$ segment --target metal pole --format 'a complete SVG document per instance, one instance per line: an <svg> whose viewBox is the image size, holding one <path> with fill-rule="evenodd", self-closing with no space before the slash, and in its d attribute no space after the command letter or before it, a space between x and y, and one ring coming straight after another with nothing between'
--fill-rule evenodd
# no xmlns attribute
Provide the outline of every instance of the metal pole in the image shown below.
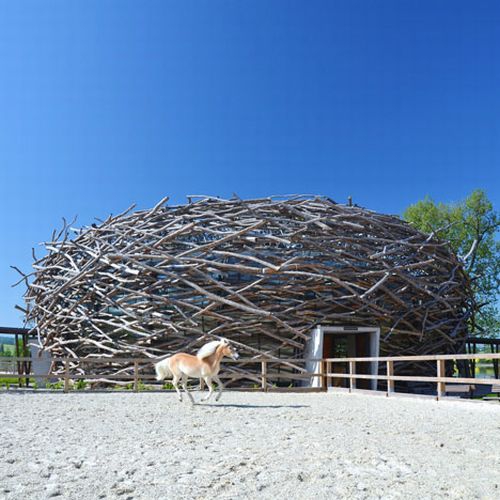
<svg viewBox="0 0 500 500"><path fill-rule="evenodd" d="M349 392L352 392L355 388L356 390L356 379L355 379L351 376L356 373L356 362L354 361L349 361L349 376L350 374L349 381Z"/></svg>
<svg viewBox="0 0 500 500"><path fill-rule="evenodd" d="M67 357L65 360L64 379L64 391L66 394L69 390L69 360Z"/></svg>
<svg viewBox="0 0 500 500"><path fill-rule="evenodd" d="M386 362L387 372L387 376L390 377L394 376L394 362L392 361L388 361ZM394 384L395 384L394 380L387 379L387 391L386 396L390 396L391 393L394 393Z"/></svg>

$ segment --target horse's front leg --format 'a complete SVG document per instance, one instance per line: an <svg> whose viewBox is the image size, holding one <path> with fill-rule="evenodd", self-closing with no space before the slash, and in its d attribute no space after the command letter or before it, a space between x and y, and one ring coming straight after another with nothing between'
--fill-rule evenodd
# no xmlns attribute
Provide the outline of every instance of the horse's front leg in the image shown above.
<svg viewBox="0 0 500 500"><path fill-rule="evenodd" d="M195 404L195 401L193 397L189 391L188 392L187 383L188 377L187 375L183 375L182 380L182 386L184 390L188 395L190 399L192 404Z"/></svg>
<svg viewBox="0 0 500 500"><path fill-rule="evenodd" d="M212 395L214 391L213 390L212 378L208 376L203 378L209 390L208 394L203 399L202 397L202 401L207 401Z"/></svg>
<svg viewBox="0 0 500 500"><path fill-rule="evenodd" d="M216 375L213 377L216 382L218 386L218 393L216 397L216 401L219 401L220 397L221 397L224 386L218 376L219 375Z"/></svg>

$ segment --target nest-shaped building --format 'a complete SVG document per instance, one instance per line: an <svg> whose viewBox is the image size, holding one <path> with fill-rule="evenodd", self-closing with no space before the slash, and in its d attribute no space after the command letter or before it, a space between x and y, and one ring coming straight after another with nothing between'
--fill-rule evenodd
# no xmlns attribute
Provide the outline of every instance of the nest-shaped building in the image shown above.
<svg viewBox="0 0 500 500"><path fill-rule="evenodd" d="M339 204L320 196L244 200L203 197L190 199L187 205L168 206L165 200L150 210L128 211L72 233L67 226L46 245L47 255L34 263L34 274L26 294L29 320L34 321L42 346L56 356L85 357L162 356L180 351L192 352L206 341L225 336L236 344L244 357L296 358L310 357L399 355L461 352L473 306L468 277L447 243L420 232L398 217L380 214L360 207ZM254 382L255 364L231 366L233 373ZM304 365L290 363L275 369L295 371Z"/></svg>

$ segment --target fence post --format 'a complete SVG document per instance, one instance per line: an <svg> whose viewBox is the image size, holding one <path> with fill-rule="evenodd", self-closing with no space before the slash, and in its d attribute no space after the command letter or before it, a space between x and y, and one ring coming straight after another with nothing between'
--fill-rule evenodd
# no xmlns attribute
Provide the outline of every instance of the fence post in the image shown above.
<svg viewBox="0 0 500 500"><path fill-rule="evenodd" d="M69 390L69 359L67 358L65 359L64 376L64 392L68 392Z"/></svg>
<svg viewBox="0 0 500 500"><path fill-rule="evenodd" d="M136 392L138 392L138 362L136 359L134 362L134 377L133 390Z"/></svg>
<svg viewBox="0 0 500 500"><path fill-rule="evenodd" d="M321 385L321 389L326 391L328 388L328 384L326 383L325 376L325 361L322 359L320 362L320 375Z"/></svg>
<svg viewBox="0 0 500 500"><path fill-rule="evenodd" d="M21 388L22 386L21 368L21 361L19 360L20 354L18 338L18 334L16 332L15 337L15 356L17 369L18 379L18 387Z"/></svg>
<svg viewBox="0 0 500 500"><path fill-rule="evenodd" d="M437 375L438 379L440 379L445 376L445 360L441 359L437 359ZM439 399L445 396L445 383L441 381L437 381L437 399Z"/></svg>
<svg viewBox="0 0 500 500"><path fill-rule="evenodd" d="M261 364L261 388L262 390L267 392L267 361L262 359Z"/></svg>
<svg viewBox="0 0 500 500"><path fill-rule="evenodd" d="M349 392L353 392L353 389L356 389L356 381L357 380L352 377L356 372L356 362L354 361L349 361L349 376L350 374L349 381Z"/></svg>
<svg viewBox="0 0 500 500"><path fill-rule="evenodd" d="M392 360L386 362L386 368L387 376L390 377L394 376L394 363ZM387 389L386 396L389 397L391 393L394 393L395 381L388 378L387 381Z"/></svg>
<svg viewBox="0 0 500 500"><path fill-rule="evenodd" d="M332 371L332 366L333 366L331 361L328 361L326 371L327 369L326 378L326 382L327 388L331 386L332 376L331 376L333 372Z"/></svg>

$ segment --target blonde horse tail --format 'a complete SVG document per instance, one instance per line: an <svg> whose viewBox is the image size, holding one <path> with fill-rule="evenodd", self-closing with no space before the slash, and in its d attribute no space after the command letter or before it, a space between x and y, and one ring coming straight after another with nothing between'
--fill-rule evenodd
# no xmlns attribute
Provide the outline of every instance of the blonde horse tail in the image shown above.
<svg viewBox="0 0 500 500"><path fill-rule="evenodd" d="M169 378L173 376L173 375L170 368L170 357L169 357L155 364L156 379L157 381L161 381L166 378L169 377Z"/></svg>

